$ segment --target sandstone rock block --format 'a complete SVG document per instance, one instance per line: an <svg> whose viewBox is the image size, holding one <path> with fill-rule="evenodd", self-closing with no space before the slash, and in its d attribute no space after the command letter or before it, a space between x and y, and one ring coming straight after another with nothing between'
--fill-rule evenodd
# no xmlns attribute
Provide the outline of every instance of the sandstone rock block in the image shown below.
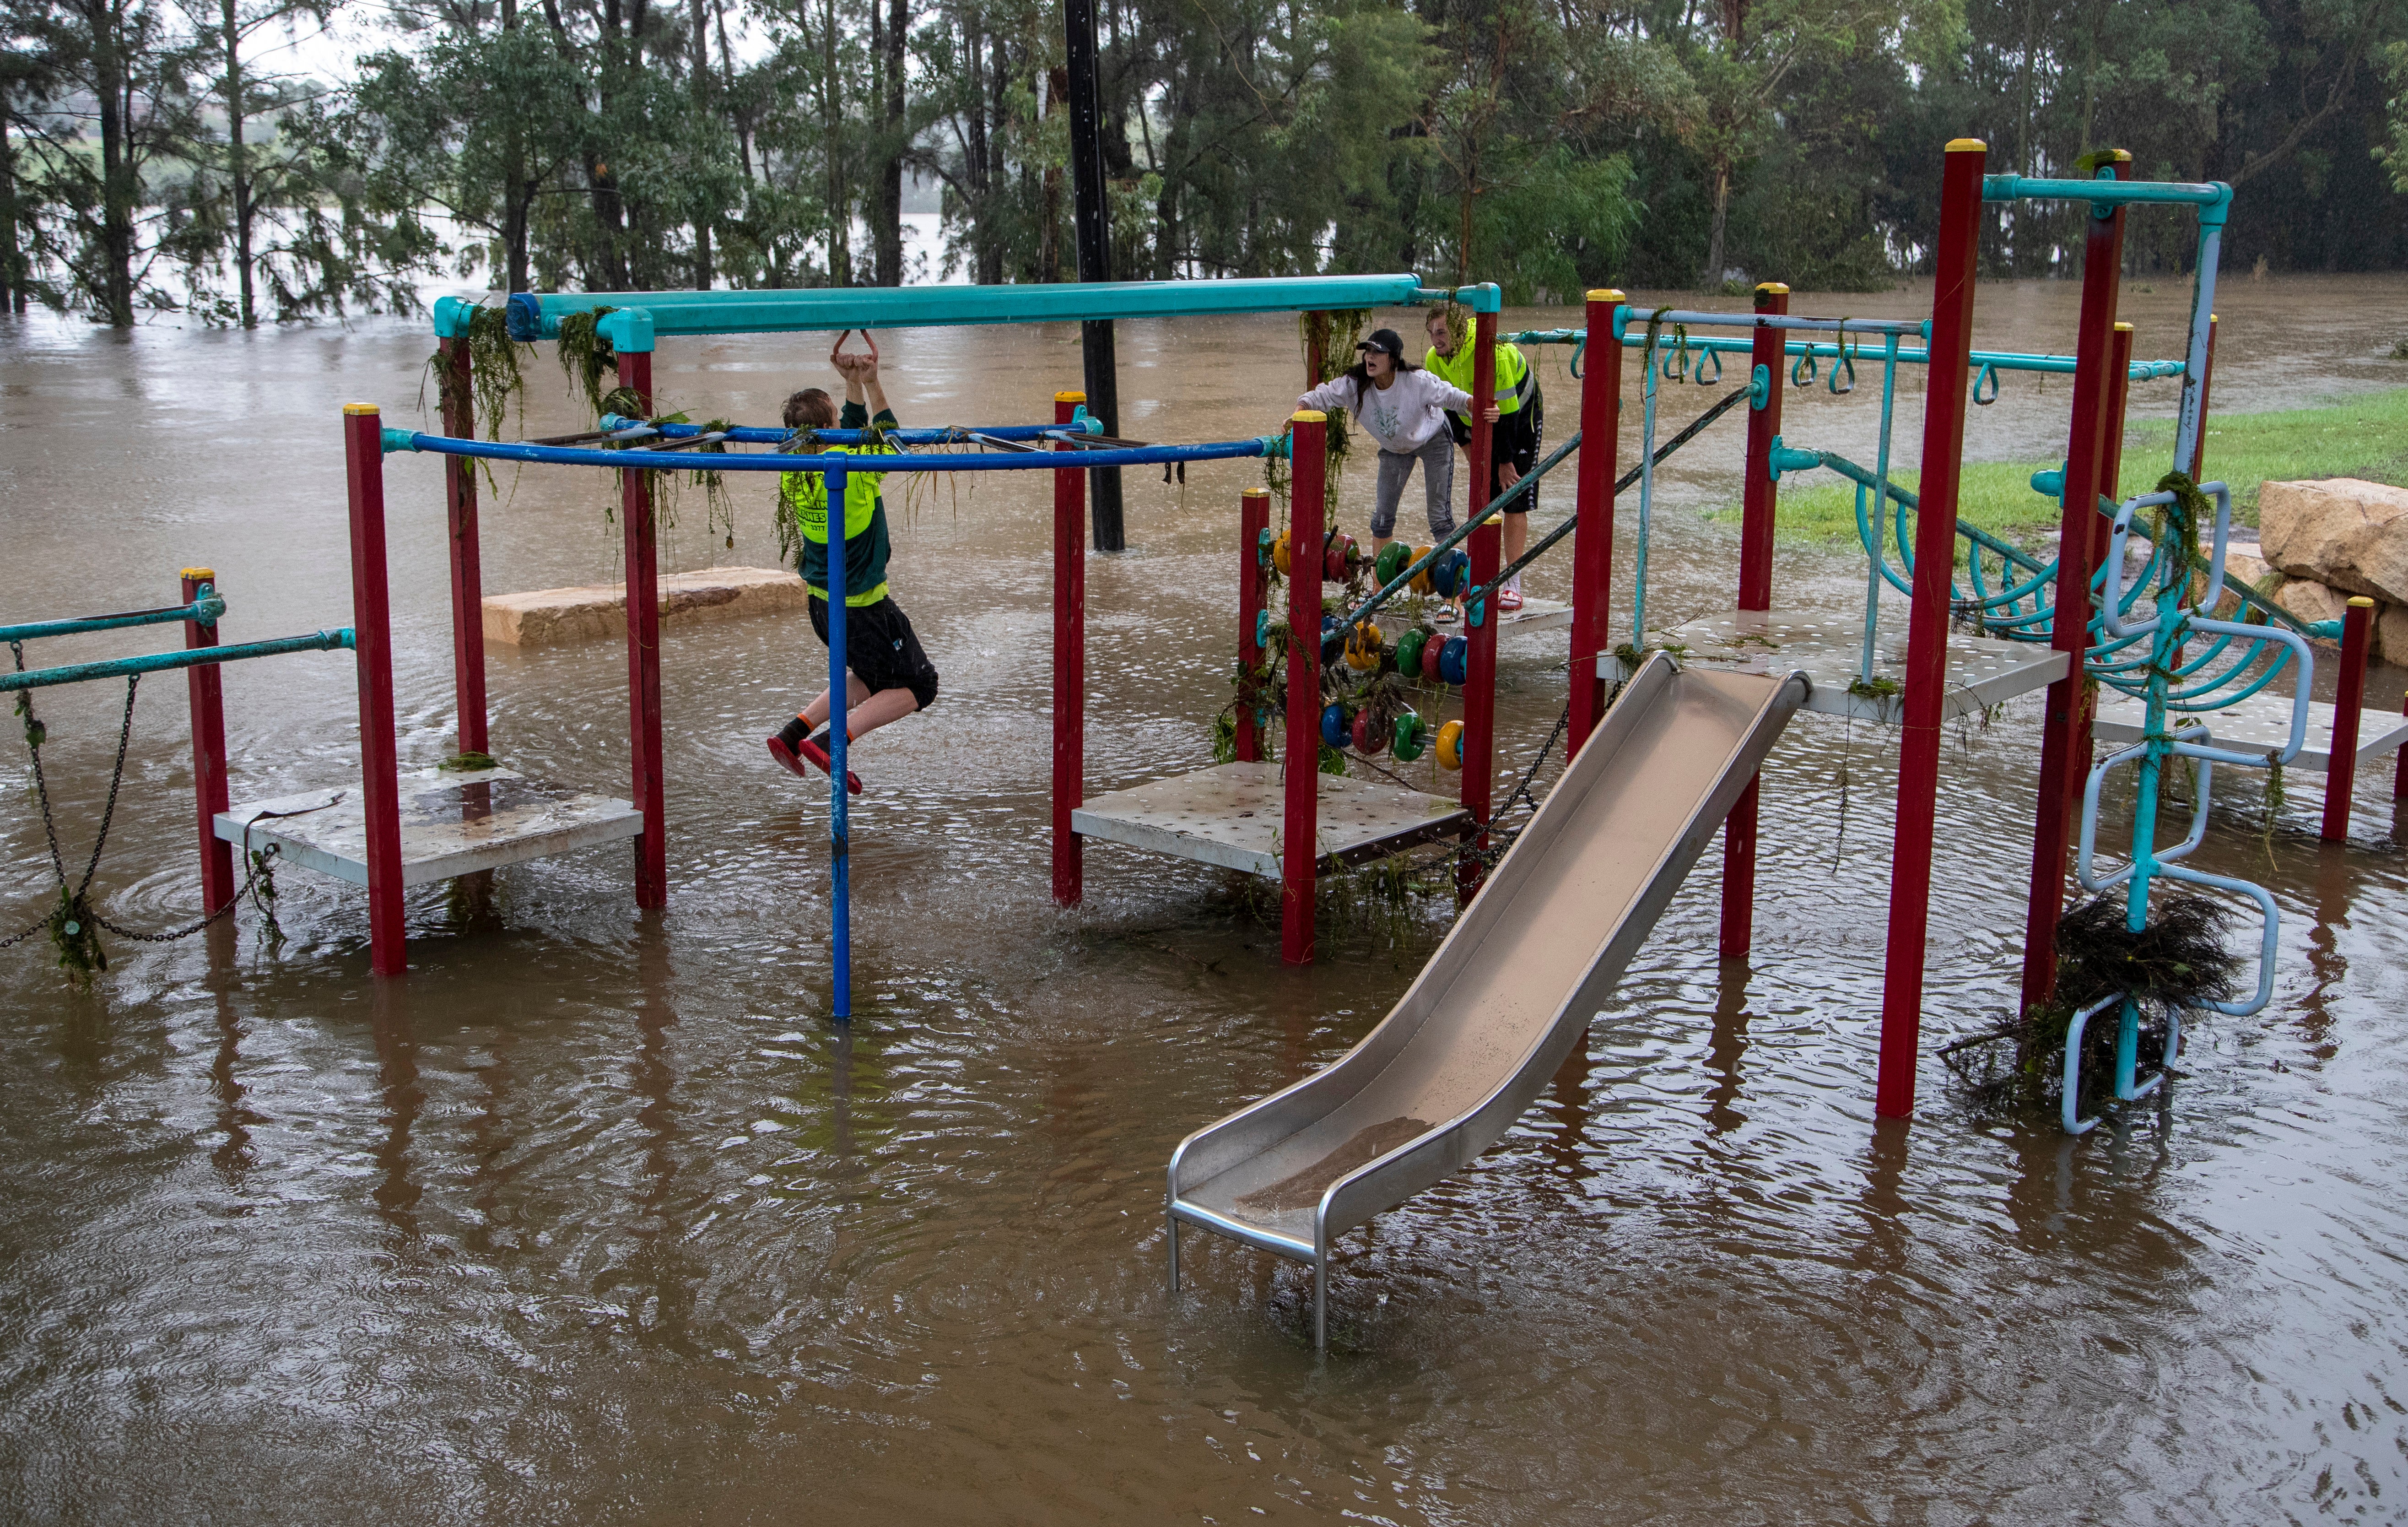
<svg viewBox="0 0 2408 1527"><path fill-rule="evenodd" d="M2395 666L2408 667L2408 605L2390 604L2378 608L2374 635L2375 656ZM2370 695L2369 705L2377 704L2376 699Z"/></svg>
<svg viewBox="0 0 2408 1527"><path fill-rule="evenodd" d="M2392 604L2408 604L2408 490L2353 479L2335 479L2318 482L2264 483L2259 501L2261 543L2266 559L2288 576L2306 579Z"/></svg>
<svg viewBox="0 0 2408 1527"><path fill-rule="evenodd" d="M2293 579L2284 583L2278 597L2280 604L2302 620L2311 623L2343 619L2346 612L2346 601L2351 596L2348 591L2308 580ZM2317 647L2339 651L2339 641L2317 639Z"/></svg>
<svg viewBox="0 0 2408 1527"><path fill-rule="evenodd" d="M486 597L482 601L482 626L488 641L527 647L624 637L624 585L611 584L551 589ZM664 627L805 610L809 594L799 576L791 569L731 567L662 575L659 580L660 614Z"/></svg>
<svg viewBox="0 0 2408 1527"><path fill-rule="evenodd" d="M2226 564L2227 581L2237 580L2279 601L2283 576L2258 556L2236 547L2228 550ZM2238 619L2243 607L2242 598L2227 590L2221 593L2211 612L2218 619ZM2194 592L2194 598L2203 601L2203 587ZM2197 575L2196 583L2204 585L2205 572Z"/></svg>

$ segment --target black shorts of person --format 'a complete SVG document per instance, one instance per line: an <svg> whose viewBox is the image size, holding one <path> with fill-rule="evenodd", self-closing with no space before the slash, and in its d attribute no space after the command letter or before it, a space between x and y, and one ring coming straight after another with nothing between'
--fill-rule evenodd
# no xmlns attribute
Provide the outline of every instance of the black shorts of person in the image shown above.
<svg viewBox="0 0 2408 1527"><path fill-rule="evenodd" d="M1526 478L1538 465L1543 441L1543 396L1534 385L1526 404L1513 413L1503 415L1492 426L1490 471L1486 494L1475 509L1495 500L1504 490L1499 468L1508 461ZM1535 483L1504 510L1509 514L1526 513L1536 506L1541 485ZM1468 447L1471 439L1469 427L1450 412L1447 419L1456 445Z"/></svg>
<svg viewBox="0 0 2408 1527"><path fill-rule="evenodd" d="M873 694L896 688L910 689L922 711L933 704L939 690L939 674L925 654L907 616L890 596L867 606L848 606L846 667ZM812 627L824 644L829 636L828 605L816 593L808 599Z"/></svg>

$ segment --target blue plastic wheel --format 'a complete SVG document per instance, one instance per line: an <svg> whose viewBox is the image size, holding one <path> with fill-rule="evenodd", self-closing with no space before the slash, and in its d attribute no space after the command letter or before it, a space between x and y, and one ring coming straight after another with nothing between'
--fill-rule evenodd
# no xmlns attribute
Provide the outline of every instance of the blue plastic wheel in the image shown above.
<svg viewBox="0 0 2408 1527"><path fill-rule="evenodd" d="M1461 636L1448 638L1443 647L1440 662L1440 676L1444 683L1459 686L1466 683L1468 669L1468 639Z"/></svg>
<svg viewBox="0 0 2408 1527"><path fill-rule="evenodd" d="M1324 710L1321 719L1321 734L1323 742L1333 748L1345 748L1351 740L1352 720L1343 705L1333 703Z"/></svg>

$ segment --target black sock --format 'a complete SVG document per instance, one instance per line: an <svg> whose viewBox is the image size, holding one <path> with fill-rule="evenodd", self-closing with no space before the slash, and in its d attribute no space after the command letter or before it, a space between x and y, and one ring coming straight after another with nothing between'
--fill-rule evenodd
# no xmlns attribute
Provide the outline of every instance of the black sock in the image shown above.
<svg viewBox="0 0 2408 1527"><path fill-rule="evenodd" d="M796 749L811 729L810 724L799 715L788 721L779 735L780 741L791 751Z"/></svg>

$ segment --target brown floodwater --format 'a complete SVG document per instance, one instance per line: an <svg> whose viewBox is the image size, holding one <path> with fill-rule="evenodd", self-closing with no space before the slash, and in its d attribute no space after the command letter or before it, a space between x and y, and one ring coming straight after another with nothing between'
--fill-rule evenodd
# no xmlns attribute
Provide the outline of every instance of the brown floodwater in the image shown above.
<svg viewBox="0 0 2408 1527"><path fill-rule="evenodd" d="M2408 894L2386 767L2360 783L2353 843L2316 843L2317 782L2296 777L2271 835L2258 782L2228 771L2202 863L2269 884L2285 910L2276 1001L2258 1017L2201 1022L2169 1093L2085 1141L1970 1115L1928 1057L1911 1127L1871 1118L1895 736L1801 714L1768 764L1756 958L1717 966L1718 855L1709 854L1542 1102L1477 1166L1348 1237L1333 1275L1331 1352L1311 1350L1309 1274L1210 1235L1190 1235L1186 1291L1165 1294L1162 1172L1182 1134L1334 1058L1376 1022L1443 934L1449 909L1325 929L1317 966L1283 969L1276 927L1213 871L1095 845L1083 909L1052 907L1046 870L1048 489L1028 476L894 493L896 590L944 676L941 701L856 749L871 790L853 807L856 1022L827 1023L824 797L777 770L760 739L817 687L824 655L800 619L674 629L666 641L669 907L638 915L624 844L501 871L488 904L413 892L408 978L370 980L362 897L295 868L278 876L280 943L246 910L234 934L150 948L112 939L113 969L78 991L37 940L0 955L0 1518L20 1521L1360 1521L1394 1523L2399 1520L2408 1490ZM408 423L431 340L418 323L248 336L149 327L124 337L39 319L0 324L0 615L18 620L168 603L181 565L216 568L236 640L349 621L338 403L371 398ZM1129 481L1129 553L1091 561L1089 788L1114 788L1204 763L1231 659L1235 503L1256 464ZM2035 700L1947 743L1926 1048L1991 1022L2014 993L2036 769ZM2215 403L2267 409L2408 381L2388 352L2395 284L2337 278L2228 286ZM1204 440L1274 429L1300 370L1291 320L1122 324L1125 434ZM549 782L624 792L624 653L605 643L491 655L494 751ZM146 684L99 889L118 922L165 928L198 903L180 682ZM355 765L349 658L314 653L225 670L236 800L339 782ZM912 424L1038 420L1080 366L1075 328L1061 325L888 336L891 395ZM427 765L454 747L437 459L389 458L403 760ZM530 469L488 500L484 568L494 592L614 579L600 473ZM1667 469L1650 610L1684 616L1730 604L1738 482L1737 418ZM767 422L787 389L827 378L822 336L664 342L661 396L696 414ZM98 684L39 697L65 851L81 858L105 799L122 690ZM1502 667L1500 775L1517 777L1561 709L1560 634L1510 637ZM1975 457L2053 460L2069 389L2016 378L1970 425ZM7 933L41 912L50 876L22 742L6 740ZM2035 283L1983 291L1983 344L2070 349L2075 289ZM666 563L775 563L766 483L742 477L733 552L687 497ZM1863 565L1846 547L1784 546L1775 571L1783 606L1855 609ZM1869 452L1875 387L1790 396L1790 439ZM2186 294L2168 281L2127 293L2144 355L2175 353ZM548 353L530 371L529 435L580 422ZM1800 311L1916 314L1928 291L1797 300ZM37 662L169 645L155 630L45 644ZM1556 351L1544 363L1559 438L1575 400ZM1371 473L1345 481L1347 526L1362 533ZM2172 412L2164 383L2135 387L2136 415ZM1909 394L1899 436L1912 466L1920 403Z"/></svg>

